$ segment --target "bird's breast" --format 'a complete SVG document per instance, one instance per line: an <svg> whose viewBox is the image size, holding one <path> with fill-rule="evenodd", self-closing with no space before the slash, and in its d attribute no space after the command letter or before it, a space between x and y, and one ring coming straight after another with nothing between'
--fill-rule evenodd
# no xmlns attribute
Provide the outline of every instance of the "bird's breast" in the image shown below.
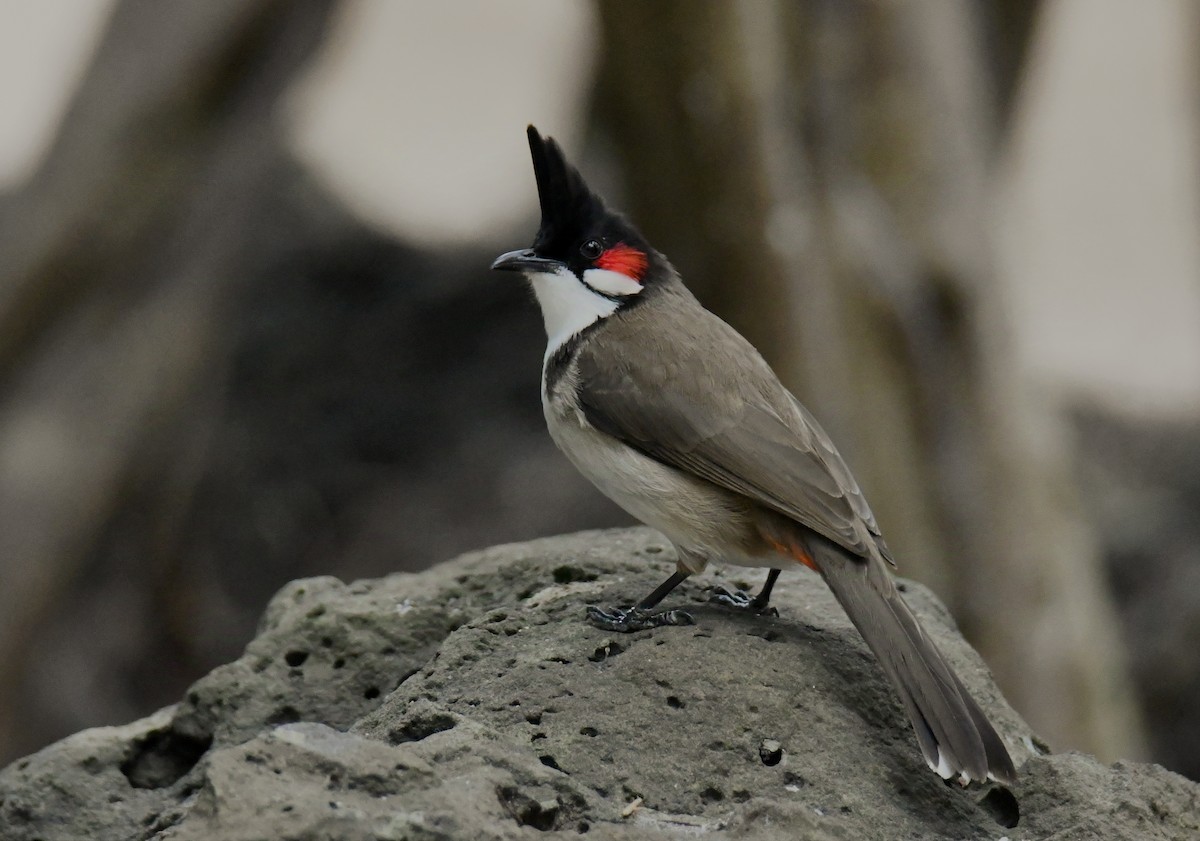
<svg viewBox="0 0 1200 841"><path fill-rule="evenodd" d="M752 504L748 500L689 474L663 464L589 425L568 390L561 387L548 392L543 388L543 409L551 437L575 467L609 499L640 521L660 531L678 547L706 560L722 560L740 565L767 566L771 565L760 553L761 538L753 524Z"/></svg>

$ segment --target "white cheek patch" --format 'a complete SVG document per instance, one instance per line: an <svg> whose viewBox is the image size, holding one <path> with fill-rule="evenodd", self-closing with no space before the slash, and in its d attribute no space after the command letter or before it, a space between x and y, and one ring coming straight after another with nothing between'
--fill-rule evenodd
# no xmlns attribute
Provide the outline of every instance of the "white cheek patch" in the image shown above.
<svg viewBox="0 0 1200 841"><path fill-rule="evenodd" d="M589 287L603 294L618 296L626 296L640 293L643 288L641 284L624 274L606 269L587 269L583 275L583 280Z"/></svg>
<svg viewBox="0 0 1200 841"><path fill-rule="evenodd" d="M547 360L565 342L574 335L598 320L612 314L618 308L616 303L581 283L573 273L565 268L553 273L526 273L542 311L548 342L546 354Z"/></svg>

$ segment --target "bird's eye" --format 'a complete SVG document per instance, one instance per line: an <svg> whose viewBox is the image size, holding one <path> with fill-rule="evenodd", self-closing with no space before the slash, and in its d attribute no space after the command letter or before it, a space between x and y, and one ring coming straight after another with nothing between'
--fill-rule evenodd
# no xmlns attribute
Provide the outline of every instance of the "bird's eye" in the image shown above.
<svg viewBox="0 0 1200 841"><path fill-rule="evenodd" d="M580 252L581 256L588 260L593 260L599 257L603 252L603 248L601 244L598 240L593 239L585 242L580 248Z"/></svg>

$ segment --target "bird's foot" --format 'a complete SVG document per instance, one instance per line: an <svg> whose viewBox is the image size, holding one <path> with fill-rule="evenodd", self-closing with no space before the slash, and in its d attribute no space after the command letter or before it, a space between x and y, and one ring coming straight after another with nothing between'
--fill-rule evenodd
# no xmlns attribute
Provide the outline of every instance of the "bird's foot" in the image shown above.
<svg viewBox="0 0 1200 841"><path fill-rule="evenodd" d="M756 614L770 616L779 616L778 609L769 606L767 600L757 596L753 597L741 590L731 590L721 586L715 586L709 598L710 602L719 605Z"/></svg>
<svg viewBox="0 0 1200 841"><path fill-rule="evenodd" d="M622 608L616 607L607 609L589 605L587 612L587 621L594 626L605 630L623 633L630 633L664 626L681 625L692 625L696 622L691 615L684 611L676 609L653 613L648 610L635 607Z"/></svg>

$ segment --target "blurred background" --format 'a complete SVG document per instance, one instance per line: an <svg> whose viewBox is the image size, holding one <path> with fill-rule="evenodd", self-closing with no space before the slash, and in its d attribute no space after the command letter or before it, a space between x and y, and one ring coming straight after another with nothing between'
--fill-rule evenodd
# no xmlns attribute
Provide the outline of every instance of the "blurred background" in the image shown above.
<svg viewBox="0 0 1200 841"><path fill-rule="evenodd" d="M486 270L494 254L531 242L537 198L523 133L529 121L559 138L595 184L673 260L701 299L751 338L834 436L858 475L905 573L933 586L990 664L1008 697L1051 747L1157 761L1200 780L1200 98L1200 6L1187 0L920 0L896 5L855 0L392 2L385 0L81 0L51 3L0 0L0 765L82 727L125 722L176 700L191 681L241 652L268 597L288 579L325 573L348 579L423 568L475 547L630 521L575 474L545 435L537 391L544 340L536 307L520 284Z"/></svg>

